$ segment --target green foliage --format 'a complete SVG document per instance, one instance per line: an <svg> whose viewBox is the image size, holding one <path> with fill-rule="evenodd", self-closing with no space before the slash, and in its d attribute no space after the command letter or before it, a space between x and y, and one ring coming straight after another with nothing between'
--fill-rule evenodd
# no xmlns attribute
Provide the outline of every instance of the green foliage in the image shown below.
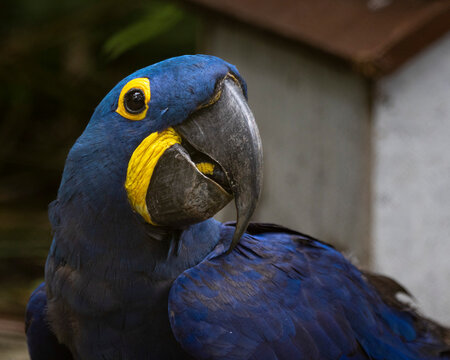
<svg viewBox="0 0 450 360"><path fill-rule="evenodd" d="M149 41L173 28L183 18L184 14L180 9L173 4L169 3L152 3L148 10L145 12L144 16L134 23L121 30L108 39L104 46L104 50L111 58L115 58L130 49L145 42Z"/></svg>

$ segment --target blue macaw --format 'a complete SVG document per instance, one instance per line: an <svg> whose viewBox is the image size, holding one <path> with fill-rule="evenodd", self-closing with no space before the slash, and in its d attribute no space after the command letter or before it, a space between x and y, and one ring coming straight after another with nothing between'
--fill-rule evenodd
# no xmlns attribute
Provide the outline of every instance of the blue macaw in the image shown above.
<svg viewBox="0 0 450 360"><path fill-rule="evenodd" d="M240 359L375 359L379 360L450 359L450 331L422 317L413 309L396 299L396 293L407 292L394 281L378 275L361 272L332 246L301 233L271 224L248 223L256 205L261 186L262 151L258 131L248 105L246 84L235 67L216 57L196 55L173 58L137 71L117 84L96 109L86 129L69 152L57 198L50 206L49 215L54 234L45 269L45 281L32 294L27 308L26 333L31 359ZM234 198L237 211L237 222L223 224L212 219L213 214Z"/></svg>

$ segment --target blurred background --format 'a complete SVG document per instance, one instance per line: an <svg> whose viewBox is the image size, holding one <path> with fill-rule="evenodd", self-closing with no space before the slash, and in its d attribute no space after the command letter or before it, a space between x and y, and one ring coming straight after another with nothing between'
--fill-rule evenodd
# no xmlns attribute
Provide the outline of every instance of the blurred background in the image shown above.
<svg viewBox="0 0 450 360"><path fill-rule="evenodd" d="M189 13L176 4L159 1L129 1L45 0L41 1L21 0L17 1L2 1L0 8L0 145L0 319L0 358L9 360L28 358L23 352L24 340L14 336L23 333L23 320L25 307L31 292L43 279L45 259L51 242L51 232L47 217L47 206L56 196L67 152L88 122L97 104L116 83L133 71L169 57L195 52L198 20L194 13Z"/></svg>
<svg viewBox="0 0 450 360"><path fill-rule="evenodd" d="M250 103L260 128L265 152L264 192L254 220L281 223L333 243L362 267L393 276L411 290L425 314L450 325L450 168L450 34L450 0L348 0L342 3L331 0L216 0L154 1L21 0L1 2L0 11L0 227L0 358L26 359L22 320L29 294L43 279L43 268L52 237L47 217L47 204L55 198L67 152L86 125L96 105L117 82L135 70L169 57L185 54L202 53L217 55L236 65L248 83ZM221 219L233 219L233 208L229 206L217 216Z"/></svg>

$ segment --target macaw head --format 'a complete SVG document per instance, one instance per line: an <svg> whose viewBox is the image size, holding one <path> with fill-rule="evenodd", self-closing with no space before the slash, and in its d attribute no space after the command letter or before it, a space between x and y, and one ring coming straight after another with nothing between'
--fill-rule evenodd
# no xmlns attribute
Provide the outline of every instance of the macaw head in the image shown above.
<svg viewBox="0 0 450 360"><path fill-rule="evenodd" d="M173 58L139 70L119 82L101 102L95 111L86 129L69 153L57 201L69 202L74 198L84 198L89 205L79 211L89 212L91 208L95 208L95 214L87 215L98 219L108 217L117 223L125 213L133 213L147 226L180 229L210 218L234 198L237 211L237 225L231 246L236 244L244 231L255 208L260 193L262 177L262 147L257 127L246 100L247 96L246 85L235 67L216 57L200 55Z"/></svg>

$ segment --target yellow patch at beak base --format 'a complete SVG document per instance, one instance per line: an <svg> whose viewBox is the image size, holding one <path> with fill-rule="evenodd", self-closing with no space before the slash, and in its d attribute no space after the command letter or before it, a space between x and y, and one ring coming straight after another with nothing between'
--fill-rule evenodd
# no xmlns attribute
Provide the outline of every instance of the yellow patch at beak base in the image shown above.
<svg viewBox="0 0 450 360"><path fill-rule="evenodd" d="M173 128L170 127L162 132L156 132L151 134L144 139L134 151L129 161L125 185L129 201L134 210L140 214L147 222L153 225L158 225L152 222L147 206L146 199L147 192L154 169L159 159L168 148L177 143L181 143L181 137L177 134Z"/></svg>

